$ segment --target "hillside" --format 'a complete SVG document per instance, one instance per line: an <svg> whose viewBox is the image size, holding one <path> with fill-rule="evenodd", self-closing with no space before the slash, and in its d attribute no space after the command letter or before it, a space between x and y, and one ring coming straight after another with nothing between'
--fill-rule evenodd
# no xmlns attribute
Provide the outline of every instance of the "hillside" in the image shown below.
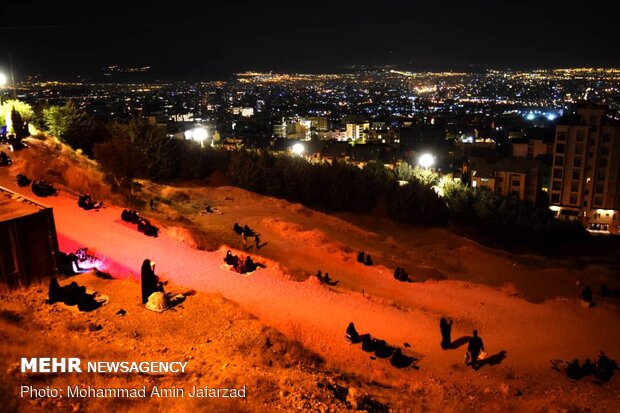
<svg viewBox="0 0 620 413"><path fill-rule="evenodd" d="M53 207L61 250L70 251L85 245L104 257L105 271L115 279L105 281L85 273L76 278L82 284L110 296L110 303L94 313L76 314L43 305L45 286L1 297L2 332L12 338L3 360L15 360L24 347L36 354L50 334L31 325L57 326L53 333L62 332L58 350L83 349L110 330L116 334L105 336L105 348L121 347L125 358L145 359L164 348L166 356L189 357L188 348L200 348L210 339L218 349L242 349L234 352L216 351L219 359L213 363L206 351L191 355L199 360L192 373L214 383L223 380L219 372L240 385L246 378L261 396L226 408L259 411L265 403L291 411L304 396L318 404L300 408L332 411L351 407L359 397L351 396L348 405L338 399L343 393L325 390L355 387L353 393L397 409L420 411L534 410L543 411L590 409L609 412L617 402L620 386L617 375L608 383L594 384L592 377L576 382L551 369L550 360L595 359L601 349L613 358L620 357L617 299L596 297L597 307L586 309L579 307L580 286L588 282L596 291L603 283L616 288L614 274L601 266L576 267L535 257L525 257L490 250L441 229L412 228L363 216L335 216L228 186L210 187L177 184L173 187L144 183L143 200L153 199L155 210L143 212L161 227L160 238L148 238L120 220L120 208L111 205L99 211L84 211L77 208L75 194L62 188L59 196L39 200ZM139 306L139 267L145 257L157 261L158 274L180 291L196 290L181 307L159 315ZM477 372L462 365L464 347L446 351L440 349L439 319L444 315L454 320L453 339L469 336L475 327L480 331L491 360ZM417 359L412 367L401 369L344 341L344 330L352 320L360 331L383 339ZM272 353L263 344L266 336L277 337L283 348L292 349L282 356L288 365L268 374L263 382L249 372ZM222 267L224 254L228 249L239 255L251 255L266 266L245 278ZM251 227L260 234L262 247L245 250L241 238L231 230L234 222ZM35 147L14 156L40 164L64 157L63 153L39 151ZM32 196L29 188L16 188L12 178L24 164L17 161L11 171L0 169L0 184ZM416 282L402 283L392 277L396 266L404 267ZM319 268L339 283L329 287L312 276ZM360 249L373 256L374 266L365 266L355 261ZM62 171L51 169L46 179L68 185ZM103 325L102 332L87 332L85 325L92 322ZM192 409L179 400L180 405L160 405L168 409ZM89 348L93 357L105 354L105 350ZM123 318L114 315L120 306L128 311ZM12 373L4 387L20 378ZM137 327L165 324L165 329ZM218 213L204 213L207 204ZM220 329L230 323L230 335ZM66 325L67 317L79 326ZM127 341L135 329L139 333ZM130 404L121 408L141 408Z"/></svg>

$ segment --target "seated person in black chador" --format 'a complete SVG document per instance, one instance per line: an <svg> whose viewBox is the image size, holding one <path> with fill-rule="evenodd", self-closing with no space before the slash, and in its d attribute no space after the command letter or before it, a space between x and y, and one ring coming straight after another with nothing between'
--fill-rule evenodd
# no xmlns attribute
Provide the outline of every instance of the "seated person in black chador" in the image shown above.
<svg viewBox="0 0 620 413"><path fill-rule="evenodd" d="M148 259L144 259L141 269L141 271L142 303L146 304L151 294L155 292L164 292L163 283L159 280L158 276L154 273L155 262Z"/></svg>
<svg viewBox="0 0 620 413"><path fill-rule="evenodd" d="M247 225L244 225L243 229L242 234L247 237L250 237L255 235L254 231Z"/></svg>
<svg viewBox="0 0 620 413"><path fill-rule="evenodd" d="M589 285L587 285L583 288L582 293L582 300L587 303L592 303L592 297L593 299L592 291Z"/></svg>
<svg viewBox="0 0 620 413"><path fill-rule="evenodd" d="M346 332L345 337L348 342L353 343L357 343L359 340L359 336L358 332L357 332L353 322L350 322L346 330Z"/></svg>
<svg viewBox="0 0 620 413"><path fill-rule="evenodd" d="M607 382L612 378L614 372L618 367L617 363L613 360L606 356L606 354L602 351L601 351L596 365L596 369L594 374L597 379Z"/></svg>
<svg viewBox="0 0 620 413"><path fill-rule="evenodd" d="M232 254L230 250L228 250L224 259L224 260L227 265L236 266L238 259L238 257Z"/></svg>
<svg viewBox="0 0 620 413"><path fill-rule="evenodd" d="M577 380L581 379L582 375L582 372L578 359L574 359L573 362L568 363L567 367L566 368L566 373L568 377L572 379Z"/></svg>
<svg viewBox="0 0 620 413"><path fill-rule="evenodd" d="M57 302L62 302L63 300L63 291L58 282L56 278L53 278L50 282L48 296L48 302L49 304L53 304Z"/></svg>
<svg viewBox="0 0 620 413"><path fill-rule="evenodd" d="M11 164L11 161L9 157L4 151L0 152L0 166L7 166Z"/></svg>
<svg viewBox="0 0 620 413"><path fill-rule="evenodd" d="M391 361L392 366L399 368L407 367L411 365L413 363L414 359L415 358L407 356L403 354L402 355L402 350L398 347L394 352L392 356Z"/></svg>
<svg viewBox="0 0 620 413"><path fill-rule="evenodd" d="M93 201L91 196L90 193L86 193L86 194L79 197L78 202L78 206L86 210L95 209L99 208L102 206L102 202L97 203Z"/></svg>
<svg viewBox="0 0 620 413"><path fill-rule="evenodd" d="M31 182L31 180L21 173L16 176L16 178L18 186L23 187L24 187L30 184Z"/></svg>
<svg viewBox="0 0 620 413"><path fill-rule="evenodd" d="M253 261L252 258L248 255L246 258L245 262L245 266L246 272L252 272L256 270L256 265Z"/></svg>
<svg viewBox="0 0 620 413"><path fill-rule="evenodd" d="M365 263L365 255L364 251L360 251L358 254L357 258L357 262L361 263Z"/></svg>
<svg viewBox="0 0 620 413"><path fill-rule="evenodd" d="M366 255L365 264L367 266L372 266L373 264L373 262L370 255Z"/></svg>
<svg viewBox="0 0 620 413"><path fill-rule="evenodd" d="M233 227L234 232L239 235L242 235L243 231L243 228L237 223L235 223Z"/></svg>

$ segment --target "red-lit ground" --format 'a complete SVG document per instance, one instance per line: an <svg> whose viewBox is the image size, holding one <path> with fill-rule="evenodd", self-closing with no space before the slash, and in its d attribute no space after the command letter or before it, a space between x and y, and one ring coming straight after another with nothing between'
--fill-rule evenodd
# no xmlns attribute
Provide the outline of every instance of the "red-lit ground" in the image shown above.
<svg viewBox="0 0 620 413"><path fill-rule="evenodd" d="M227 186L215 188L162 189L173 198L180 192L189 195L173 209L161 203L155 216L174 219L179 212L207 233L206 243L221 247L212 253L193 248L179 239L191 237L185 230L162 226L159 238L149 238L138 232L134 226L120 221L120 208L109 206L97 212L78 209L75 197L64 194L38 201L53 207L61 250L70 251L86 245L105 258L105 271L117 278L138 279L139 268L145 257L156 261L159 276L179 286L223 295L259 318L260 322L274 327L324 358L339 370L382 385L392 386L394 394L416 382L431 382L445 389L443 395L448 401L453 388L467 388L467 403L456 407L465 409L483 404L500 410L511 404L521 409L591 408L598 411L612 411L620 398L620 376L616 374L609 384L595 385L591 377L575 383L550 368L550 359L595 359L600 349L620 361L620 334L617 299L600 299L596 308L584 309L579 304L580 283L591 283L595 288L603 282L614 287L614 274L602 267L586 266L579 270L537 257L515 256L486 249L443 230L404 227L366 217L336 217ZM357 345L351 346L343 338L348 321L354 321L360 333L369 333L397 346L411 345L406 351L419 358L418 369L394 369L387 360L373 359ZM439 320L443 315L454 319L453 339L468 335L477 327L490 357L503 352L506 357L475 371L462 365L465 346L444 352L440 347ZM233 223L247 224L260 233L264 248L248 251L266 266L247 277L222 269L224 251L247 255L232 228ZM319 268L340 282L335 288L322 285L311 275ZM394 280L391 273L398 264L419 282L404 283ZM359 249L371 253L375 265L368 268L355 261ZM30 190L16 187L3 170L0 184L32 197ZM223 214L198 214L206 204L217 207ZM160 315L147 313L155 321Z"/></svg>

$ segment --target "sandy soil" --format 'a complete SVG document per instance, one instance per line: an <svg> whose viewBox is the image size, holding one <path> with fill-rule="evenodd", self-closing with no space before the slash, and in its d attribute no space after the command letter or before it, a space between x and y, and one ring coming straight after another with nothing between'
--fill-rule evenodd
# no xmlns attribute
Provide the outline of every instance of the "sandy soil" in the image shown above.
<svg viewBox="0 0 620 413"><path fill-rule="evenodd" d="M75 197L63 195L39 201L53 207L61 249L67 251L86 245L105 258L105 271L120 280L110 283L135 283L142 259L155 259L158 274L178 286L218 294L238 304L261 321L323 358L335 370L358 377L363 383L376 383L377 396L394 408L445 410L504 410L508 405L516 410L592 409L598 411L615 410L620 396L620 380L616 375L610 383L595 385L590 378L575 383L550 368L550 359L595 358L601 349L614 358L620 358L620 333L617 300L597 298L598 305L590 310L579 307L579 283L614 285L616 275L601 267L586 267L579 270L535 257L514 256L484 248L444 230L405 227L383 221L370 223L355 216L331 216L273 198L262 197L234 187L195 188L150 188L169 199L179 198L170 207L161 203L153 216L164 222L183 216L178 225L162 226L161 237L148 238L120 219L120 209L112 206L95 212L78 209ZM349 321L354 321L360 332L379 337L419 358L415 368L398 369L343 341L344 330ZM441 350L438 322L443 315L454 319L453 338L466 337L477 328L494 363L475 371L461 365L465 347L448 351ZM222 259L227 248L246 256L240 239L231 231L234 221L255 228L265 246L248 251L266 266L246 278L222 268ZM178 229L188 223L203 230L216 250L203 252L188 245L189 233ZM310 276L318 269L329 272L339 285L329 288ZM404 283L392 279L395 265L403 266L418 282ZM375 265L368 268L355 261L359 249L371 254ZM5 174L0 179L0 184L32 197L29 189L18 189ZM218 208L223 214L199 214L206 204Z"/></svg>

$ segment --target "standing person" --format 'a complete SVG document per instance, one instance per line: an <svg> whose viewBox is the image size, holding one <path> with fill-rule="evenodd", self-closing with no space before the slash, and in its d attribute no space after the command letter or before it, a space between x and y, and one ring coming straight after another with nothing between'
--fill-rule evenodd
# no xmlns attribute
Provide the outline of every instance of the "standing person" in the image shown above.
<svg viewBox="0 0 620 413"><path fill-rule="evenodd" d="M470 338L467 351L470 357L470 363L475 371L479 367L478 363L478 359L482 351L484 351L484 345L482 339L478 335L478 331L473 329L473 337Z"/></svg>
<svg viewBox="0 0 620 413"><path fill-rule="evenodd" d="M260 241L261 241L259 236L257 233L255 236L255 244L257 251L260 247Z"/></svg>
<svg viewBox="0 0 620 413"><path fill-rule="evenodd" d="M446 318L442 317L440 321L440 329L442 338L441 345L442 349L446 349L450 347L451 343L451 330L453 321Z"/></svg>

